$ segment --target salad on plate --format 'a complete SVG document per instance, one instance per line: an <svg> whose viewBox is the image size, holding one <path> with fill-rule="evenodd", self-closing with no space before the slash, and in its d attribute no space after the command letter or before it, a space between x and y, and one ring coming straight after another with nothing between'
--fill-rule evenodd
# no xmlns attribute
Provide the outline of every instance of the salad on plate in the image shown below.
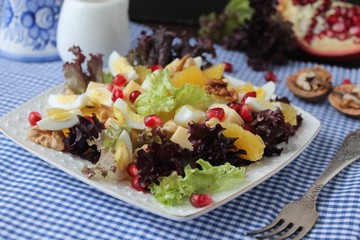
<svg viewBox="0 0 360 240"><path fill-rule="evenodd" d="M30 140L41 145L78 156L89 161L83 166L82 174L94 181L105 179L128 182L135 190L150 194L162 204L171 206L180 205L185 201L190 201L194 207L203 207L212 204L212 193L230 188L244 180L247 166L258 161L266 161L265 156L280 155L290 138L295 135L302 122L302 117L288 99L274 96L275 83L270 81L259 88L250 83L233 84L223 72L230 67L223 63L211 65L204 64L203 57L187 54L173 59L165 64L145 65L141 61L137 64L114 51L108 60L109 72L104 72L101 55L91 55L86 64L88 71L83 71L82 66L86 59L80 48L75 46L70 49L75 55L75 61L64 63L64 75L67 81L64 93L51 94L48 99L48 107L45 112L40 113L35 110L29 116L30 127L28 134Z"/></svg>

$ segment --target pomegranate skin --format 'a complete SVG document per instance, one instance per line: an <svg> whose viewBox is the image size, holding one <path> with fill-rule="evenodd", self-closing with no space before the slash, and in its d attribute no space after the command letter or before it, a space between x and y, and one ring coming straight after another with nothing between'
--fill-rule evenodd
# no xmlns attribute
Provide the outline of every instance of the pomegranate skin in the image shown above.
<svg viewBox="0 0 360 240"><path fill-rule="evenodd" d="M293 28L300 48L306 52L319 59L331 61L348 61L356 59L360 59L360 33L355 33L354 29L360 28L360 7L347 3L331 1L332 0L310 0L306 3L301 3L305 1L289 0L278 0L278 10L282 16L293 24Z"/></svg>

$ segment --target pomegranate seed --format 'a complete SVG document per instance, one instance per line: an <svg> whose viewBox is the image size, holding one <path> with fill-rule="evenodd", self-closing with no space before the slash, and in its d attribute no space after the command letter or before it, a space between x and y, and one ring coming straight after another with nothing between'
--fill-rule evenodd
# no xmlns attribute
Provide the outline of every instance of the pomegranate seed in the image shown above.
<svg viewBox="0 0 360 240"><path fill-rule="evenodd" d="M231 63L227 62L223 62L225 67L224 70L226 72L232 72L233 71L233 67Z"/></svg>
<svg viewBox="0 0 360 240"><path fill-rule="evenodd" d="M356 35L360 33L360 26L354 26L349 29L349 34L354 35Z"/></svg>
<svg viewBox="0 0 360 240"><path fill-rule="evenodd" d="M28 119L29 123L33 126L37 124L37 122L41 120L42 118L41 114L37 112L31 112L28 117Z"/></svg>
<svg viewBox="0 0 360 240"><path fill-rule="evenodd" d="M341 22L338 22L334 24L331 29L335 32L341 33L342 32L346 29L345 26L345 24Z"/></svg>
<svg viewBox="0 0 360 240"><path fill-rule="evenodd" d="M225 116L225 112L223 108L211 108L213 109L209 109L206 113L206 119L208 120L212 118L216 118L220 120L218 121L223 121Z"/></svg>
<svg viewBox="0 0 360 240"><path fill-rule="evenodd" d="M192 193L190 197L190 203L195 207L199 208L204 207L210 205L213 201L211 197L211 195L207 194L196 194Z"/></svg>
<svg viewBox="0 0 360 240"><path fill-rule="evenodd" d="M243 105L243 104L235 102L231 102L226 105L234 110L240 115L241 109Z"/></svg>
<svg viewBox="0 0 360 240"><path fill-rule="evenodd" d="M118 87L114 87L112 94L112 101L114 102L119 98L123 99L124 97L124 95L122 89L121 89Z"/></svg>
<svg viewBox="0 0 360 240"><path fill-rule="evenodd" d="M162 120L160 116L156 114L151 114L149 115L144 118L144 122L145 126L149 128L153 128L154 127L162 124Z"/></svg>
<svg viewBox="0 0 360 240"><path fill-rule="evenodd" d="M112 92L114 88L114 85L113 84L109 84L105 87L111 92Z"/></svg>
<svg viewBox="0 0 360 240"><path fill-rule="evenodd" d="M164 68L160 65L153 65L148 67L151 71L152 72L156 71L157 70L161 70Z"/></svg>
<svg viewBox="0 0 360 240"><path fill-rule="evenodd" d="M360 22L360 17L356 16L355 15L352 19L353 24L354 26L359 24Z"/></svg>
<svg viewBox="0 0 360 240"><path fill-rule="evenodd" d="M342 82L342 84L352 84L350 79L344 79Z"/></svg>
<svg viewBox="0 0 360 240"><path fill-rule="evenodd" d="M243 105L241 109L240 114L241 118L243 119L245 123L249 123L252 122L253 118L252 114L248 107L245 105Z"/></svg>
<svg viewBox="0 0 360 240"><path fill-rule="evenodd" d="M131 185L135 190L144 192L145 191L145 187L144 189L139 182L139 180L140 176L138 175L134 177L133 177L131 181Z"/></svg>
<svg viewBox="0 0 360 240"><path fill-rule="evenodd" d="M337 18L336 15L330 15L327 20L327 23L332 25L333 24L337 22Z"/></svg>
<svg viewBox="0 0 360 240"><path fill-rule="evenodd" d="M267 71L264 77L266 81L270 81L277 82L278 78L277 77L273 72L269 71Z"/></svg>
<svg viewBox="0 0 360 240"><path fill-rule="evenodd" d="M138 168L134 162L133 162L129 164L127 168L127 173L132 177L138 176L139 175L138 170Z"/></svg>
<svg viewBox="0 0 360 240"><path fill-rule="evenodd" d="M85 116L84 117L84 118L91 122L93 122L93 120L91 116L87 115Z"/></svg>
<svg viewBox="0 0 360 240"><path fill-rule="evenodd" d="M252 97L256 98L257 94L255 91L250 91L252 92L247 92L243 97L241 101L241 103L245 103L245 102L248 97Z"/></svg>
<svg viewBox="0 0 360 240"><path fill-rule="evenodd" d="M113 80L113 84L120 87L124 86L127 82L127 80L124 75L120 74L119 74L115 76Z"/></svg>
<svg viewBox="0 0 360 240"><path fill-rule="evenodd" d="M129 98L130 102L132 103L136 102L135 101L141 93L140 91L136 90L134 90L134 91L130 93Z"/></svg>

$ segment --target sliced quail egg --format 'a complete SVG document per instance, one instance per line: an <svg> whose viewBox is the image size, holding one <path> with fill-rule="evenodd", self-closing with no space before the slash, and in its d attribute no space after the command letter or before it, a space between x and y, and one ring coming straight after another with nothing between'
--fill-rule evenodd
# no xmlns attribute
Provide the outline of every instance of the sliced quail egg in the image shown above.
<svg viewBox="0 0 360 240"><path fill-rule="evenodd" d="M261 88L264 92L265 93L264 96L264 100L266 101L270 101L270 100L273 95L275 91L275 83L271 81L268 82L261 87Z"/></svg>
<svg viewBox="0 0 360 240"><path fill-rule="evenodd" d="M116 164L116 168L119 174L121 180L122 179L127 175L125 175L127 166L131 162L133 149L131 139L127 131L123 130L118 139L115 145L114 150L115 148L114 159Z"/></svg>
<svg viewBox="0 0 360 240"><path fill-rule="evenodd" d="M114 51L110 54L108 63L110 71L111 72L113 76L115 76L119 74L123 74L127 79L129 81L135 80L139 78L139 76L136 72L134 68L130 65L127 59L119 54L117 51Z"/></svg>
<svg viewBox="0 0 360 240"><path fill-rule="evenodd" d="M48 100L48 104L49 104L51 108L60 108L66 110L70 110L83 108L87 103L89 99L87 95L86 94L76 95L75 95L54 94L53 94L49 96Z"/></svg>
<svg viewBox="0 0 360 240"><path fill-rule="evenodd" d="M96 105L104 105L108 107L112 107L113 105L112 96L112 92L107 89L103 87L99 87L101 88L90 89L87 93L87 94L91 101L93 103Z"/></svg>
<svg viewBox="0 0 360 240"><path fill-rule="evenodd" d="M144 122L144 117L134 112L123 99L119 98L114 104L114 113L116 117L120 120L124 118L127 125L132 128L142 130L146 128Z"/></svg>
<svg viewBox="0 0 360 240"><path fill-rule="evenodd" d="M60 130L72 127L78 123L79 121L77 115L81 115L81 111L78 109L70 111L57 113L51 116L49 116L37 122L37 125L41 128L47 130Z"/></svg>
<svg viewBox="0 0 360 240"><path fill-rule="evenodd" d="M248 106L251 112L259 112L267 109L276 110L277 108L281 108L281 106L279 102L270 102L260 98L248 97L245 101L245 102Z"/></svg>

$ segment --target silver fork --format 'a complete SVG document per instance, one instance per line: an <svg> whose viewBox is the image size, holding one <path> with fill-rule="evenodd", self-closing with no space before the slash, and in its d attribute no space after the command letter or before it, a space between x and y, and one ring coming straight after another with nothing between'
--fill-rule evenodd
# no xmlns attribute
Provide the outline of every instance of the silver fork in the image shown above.
<svg viewBox="0 0 360 240"><path fill-rule="evenodd" d="M340 148L333 159L322 173L305 193L302 197L295 201L285 205L275 220L263 228L247 233L247 235L257 235L256 239L278 239L276 240L286 239L292 237L292 239L300 239L307 234L315 224L320 214L316 210L316 200L323 186L327 183L338 173L348 165L360 158L360 129L349 134L344 140Z"/></svg>

